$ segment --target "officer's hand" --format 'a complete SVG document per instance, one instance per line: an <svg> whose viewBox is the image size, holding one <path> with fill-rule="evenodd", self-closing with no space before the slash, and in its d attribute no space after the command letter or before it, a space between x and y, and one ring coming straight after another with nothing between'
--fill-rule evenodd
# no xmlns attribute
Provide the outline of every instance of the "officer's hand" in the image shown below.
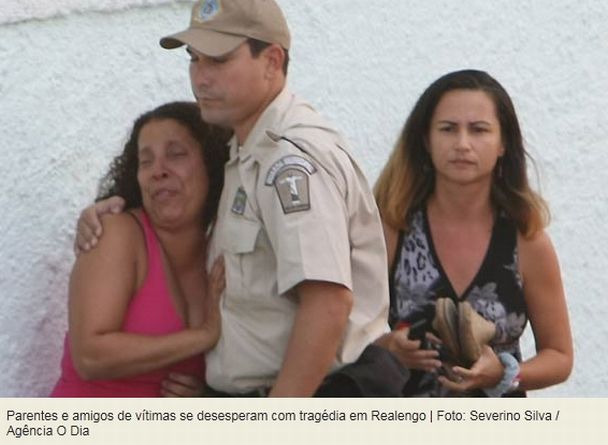
<svg viewBox="0 0 608 445"><path fill-rule="evenodd" d="M394 330L378 339L375 343L389 350L401 363L405 367L409 369L417 369L431 372L441 367L438 350L432 349L421 349L421 340L411 340L408 338L409 328L404 329Z"/></svg>
<svg viewBox="0 0 608 445"><path fill-rule="evenodd" d="M202 395L205 386L202 380L191 375L176 373L170 373L168 377L162 382L161 389L161 396L166 397L198 397Z"/></svg>
<svg viewBox="0 0 608 445"><path fill-rule="evenodd" d="M114 196L98 202L84 209L81 213L77 223L77 231L74 246L74 251L77 257L81 253L91 250L97 243L103 232L103 228L100 220L100 216L111 213L119 213L123 210L125 203L124 199L118 196Z"/></svg>

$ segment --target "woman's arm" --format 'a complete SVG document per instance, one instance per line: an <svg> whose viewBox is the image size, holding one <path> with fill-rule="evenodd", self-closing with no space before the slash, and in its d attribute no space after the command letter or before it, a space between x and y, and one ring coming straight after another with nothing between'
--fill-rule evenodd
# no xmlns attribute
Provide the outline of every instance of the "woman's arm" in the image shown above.
<svg viewBox="0 0 608 445"><path fill-rule="evenodd" d="M127 377L158 369L203 352L213 346L217 339L217 330L208 324L198 329L188 329L168 335L151 336L122 332L122 327L130 300L135 293L145 271L142 265L145 253L144 239L140 227L130 215L122 214L104 216L104 235L94 250L78 257L71 275L69 293L69 336L74 364L80 376L85 379L105 379Z"/></svg>
<svg viewBox="0 0 608 445"><path fill-rule="evenodd" d="M520 268L523 280L525 299L536 345L537 355L520 365L520 389L527 390L543 388L565 381L570 374L573 363L573 347L565 296L557 257L551 241L544 231L529 239L518 237L518 245Z"/></svg>
<svg viewBox="0 0 608 445"><path fill-rule="evenodd" d="M219 256L215 261L209 274L206 275L205 279L207 291L202 303L202 311L189 311L190 319L190 326L197 327L203 324L216 327L217 333L219 335L221 323L221 316L219 306L221 296L225 288L225 269L223 256ZM161 396L166 397L197 397L202 395L205 388L205 383L202 376L196 377L191 375L172 372L162 381ZM192 305L193 301L188 304Z"/></svg>

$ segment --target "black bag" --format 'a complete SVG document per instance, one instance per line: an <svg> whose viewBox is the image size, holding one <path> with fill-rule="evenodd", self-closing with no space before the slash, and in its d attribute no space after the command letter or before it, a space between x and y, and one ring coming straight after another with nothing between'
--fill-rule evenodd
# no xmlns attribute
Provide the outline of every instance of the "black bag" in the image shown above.
<svg viewBox="0 0 608 445"><path fill-rule="evenodd" d="M402 366L394 356L386 349L370 343L355 362L347 365L326 377L314 396L319 397L402 397L402 391L410 376L409 370Z"/></svg>

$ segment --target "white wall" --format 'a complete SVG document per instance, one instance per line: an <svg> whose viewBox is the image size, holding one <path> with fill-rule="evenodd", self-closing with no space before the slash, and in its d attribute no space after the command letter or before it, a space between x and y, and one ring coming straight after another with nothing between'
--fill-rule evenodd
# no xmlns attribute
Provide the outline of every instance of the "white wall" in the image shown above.
<svg viewBox="0 0 608 445"><path fill-rule="evenodd" d="M485 69L503 83L515 101L529 149L537 161L543 193L552 206L554 218L550 231L559 255L570 308L576 347L575 369L568 383L532 394L540 396L608 396L608 366L605 361L608 309L605 292L608 287L608 231L602 225L608 218L608 159L604 147L608 142L608 121L604 115L608 99L608 3L601 0L574 2L568 0L468 1L342 0L313 1L279 0L291 25L294 39L290 80L291 87L313 103L350 137L371 182L375 179L415 99L432 80L449 71L467 67ZM138 114L165 101L190 98L185 52L162 50L157 43L159 36L184 28L189 21L189 4L175 1L3 0L0 8L0 168L0 296L4 306L0 312L0 396L46 396L58 375L62 338L66 325L66 286L73 259L71 248L75 221L80 210L94 199L98 179L123 143L127 129ZM528 334L525 347L531 353L534 347Z"/></svg>

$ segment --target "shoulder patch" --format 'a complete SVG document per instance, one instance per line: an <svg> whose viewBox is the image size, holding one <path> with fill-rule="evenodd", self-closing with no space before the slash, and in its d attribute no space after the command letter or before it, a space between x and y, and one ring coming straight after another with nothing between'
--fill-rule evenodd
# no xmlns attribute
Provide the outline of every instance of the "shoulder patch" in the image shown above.
<svg viewBox="0 0 608 445"><path fill-rule="evenodd" d="M315 166L308 160L300 156L294 155L290 155L282 158L275 162L269 169L266 175L265 185L270 186L274 184L277 178L284 170L291 169L296 169L301 171L305 174L310 175L314 174L317 170Z"/></svg>
<svg viewBox="0 0 608 445"><path fill-rule="evenodd" d="M274 178L274 185L278 195L284 214L294 213L311 209L310 208L309 177L307 173L300 168L289 166L281 170Z"/></svg>

